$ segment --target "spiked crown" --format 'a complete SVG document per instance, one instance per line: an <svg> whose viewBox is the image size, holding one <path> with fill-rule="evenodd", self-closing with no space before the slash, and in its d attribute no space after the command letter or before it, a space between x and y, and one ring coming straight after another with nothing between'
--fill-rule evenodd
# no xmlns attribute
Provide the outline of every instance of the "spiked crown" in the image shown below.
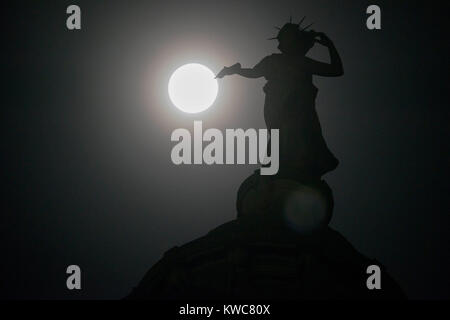
<svg viewBox="0 0 450 320"><path fill-rule="evenodd" d="M279 31L276 37L269 38L268 40L272 40L276 39L277 40L282 41L282 39L289 35L294 35L303 36L310 35L313 39L315 35L315 32L311 30L307 30L313 23L310 24L305 27L301 26L305 18L304 16L298 24L292 23L292 18L290 18L290 21L280 28L280 27L275 26L275 28L279 30Z"/></svg>

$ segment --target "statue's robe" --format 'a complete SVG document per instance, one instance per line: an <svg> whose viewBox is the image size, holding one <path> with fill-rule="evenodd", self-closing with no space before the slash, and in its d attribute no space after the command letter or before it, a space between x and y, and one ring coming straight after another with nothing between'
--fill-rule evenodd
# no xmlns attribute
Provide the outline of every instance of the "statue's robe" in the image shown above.
<svg viewBox="0 0 450 320"><path fill-rule="evenodd" d="M305 173L312 177L319 177L336 168L339 162L329 149L324 139L315 107L315 101L318 91L312 82L312 74L304 69L304 57L293 57L282 54L273 54L266 57L253 68L268 81L264 87L265 94L264 117L268 129L280 129L280 174L296 172Z"/></svg>

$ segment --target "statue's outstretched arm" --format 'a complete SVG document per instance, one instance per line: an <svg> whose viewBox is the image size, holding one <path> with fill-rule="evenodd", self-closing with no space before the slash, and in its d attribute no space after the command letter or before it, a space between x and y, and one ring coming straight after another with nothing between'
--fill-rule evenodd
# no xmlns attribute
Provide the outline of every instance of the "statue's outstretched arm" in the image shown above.
<svg viewBox="0 0 450 320"><path fill-rule="evenodd" d="M232 75L236 74L247 78L258 78L263 76L263 72L258 68L257 67L251 68L241 68L241 63L237 63L229 67L225 67L217 74L216 78L222 78L226 75Z"/></svg>
<svg viewBox="0 0 450 320"><path fill-rule="evenodd" d="M247 78L258 78L263 76L263 74L256 69L254 68L241 68L235 73L237 74Z"/></svg>

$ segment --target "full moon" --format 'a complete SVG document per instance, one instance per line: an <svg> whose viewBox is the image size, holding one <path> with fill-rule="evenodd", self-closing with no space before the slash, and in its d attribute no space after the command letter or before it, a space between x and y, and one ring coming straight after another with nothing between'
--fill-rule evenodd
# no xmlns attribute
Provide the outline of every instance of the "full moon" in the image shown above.
<svg viewBox="0 0 450 320"><path fill-rule="evenodd" d="M190 63L177 68L170 78L168 86L168 91L170 99L177 108L187 113L199 113L209 108L214 102L217 96L218 90L218 83L213 72L204 65L196 63Z"/></svg>

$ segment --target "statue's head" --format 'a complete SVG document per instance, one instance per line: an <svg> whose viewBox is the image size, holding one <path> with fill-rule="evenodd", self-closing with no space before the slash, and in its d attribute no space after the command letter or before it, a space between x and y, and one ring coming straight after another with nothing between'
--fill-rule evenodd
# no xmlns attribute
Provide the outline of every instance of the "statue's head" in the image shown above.
<svg viewBox="0 0 450 320"><path fill-rule="evenodd" d="M313 47L315 42L316 32L307 29L311 24L307 26L302 28L301 25L304 19L304 18L297 24L291 22L287 23L281 28L276 28L280 30L279 31L277 36L270 39L276 39L279 43L278 47L281 52L288 54L295 54L304 55Z"/></svg>

